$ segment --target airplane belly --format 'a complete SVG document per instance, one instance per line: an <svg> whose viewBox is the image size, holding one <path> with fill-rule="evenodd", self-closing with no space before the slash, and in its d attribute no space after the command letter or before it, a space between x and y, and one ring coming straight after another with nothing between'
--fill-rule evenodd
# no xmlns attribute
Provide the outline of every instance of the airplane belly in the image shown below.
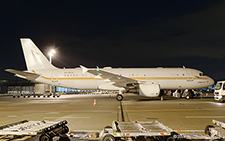
<svg viewBox="0 0 225 141"><path fill-rule="evenodd" d="M36 81L41 83L54 85L56 86L69 88L80 89L98 89L98 86L104 83L106 83L102 80L60 80L60 79L56 81L53 81L45 79L38 78Z"/></svg>
<svg viewBox="0 0 225 141"><path fill-rule="evenodd" d="M103 81L101 80L77 80L75 81L69 80L65 81L59 81L59 85L63 87L67 87L69 86L70 88L81 89L97 89L99 85L103 83Z"/></svg>

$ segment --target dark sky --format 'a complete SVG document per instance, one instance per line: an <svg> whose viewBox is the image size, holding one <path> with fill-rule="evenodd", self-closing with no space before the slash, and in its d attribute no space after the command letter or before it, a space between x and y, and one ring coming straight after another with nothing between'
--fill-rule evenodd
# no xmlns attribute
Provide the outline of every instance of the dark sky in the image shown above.
<svg viewBox="0 0 225 141"><path fill-rule="evenodd" d="M15 0L16 1L6 1L0 1L0 46L1 50L0 55L0 79L16 79L13 75L3 71L7 68L12 68L20 70L26 70L25 63L19 38L24 37L30 37L40 49L46 54L51 46L55 46L57 53L53 60L53 64L58 67L74 68L81 64L88 67L93 67L97 66L102 67L108 66L117 67L142 67L146 68L157 67L180 67L184 66L201 70L208 75L217 80L225 79L225 1L219 0L179 0L171 1L167 0L155 1L148 0L144 1L111 1L107 0L103 1L94 0L53 1L39 1L39 2Z"/></svg>

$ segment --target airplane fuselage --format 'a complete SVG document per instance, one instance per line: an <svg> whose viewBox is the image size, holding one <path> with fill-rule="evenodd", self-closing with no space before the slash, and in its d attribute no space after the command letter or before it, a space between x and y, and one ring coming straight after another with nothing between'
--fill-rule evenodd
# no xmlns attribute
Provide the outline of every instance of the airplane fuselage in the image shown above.
<svg viewBox="0 0 225 141"><path fill-rule="evenodd" d="M159 84L160 89L194 89L206 87L211 85L215 82L209 77L205 76L204 77L202 72L198 70L194 69L184 68L103 68L102 70L112 73L116 74L136 80L140 82L145 81L151 82L155 84ZM63 69L49 70L34 72L42 75L36 79L37 82L50 84L52 85L76 89L101 89L98 87L104 84L109 83L109 80L100 78L102 77L95 76L87 72L83 74L81 68L77 68L73 69ZM109 88L103 88L107 90Z"/></svg>

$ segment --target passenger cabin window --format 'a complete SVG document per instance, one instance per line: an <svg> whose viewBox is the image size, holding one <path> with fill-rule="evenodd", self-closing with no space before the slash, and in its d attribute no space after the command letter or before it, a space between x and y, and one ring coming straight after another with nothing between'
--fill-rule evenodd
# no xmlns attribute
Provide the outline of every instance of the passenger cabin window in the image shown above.
<svg viewBox="0 0 225 141"><path fill-rule="evenodd" d="M202 73L199 73L199 76L206 76Z"/></svg>
<svg viewBox="0 0 225 141"><path fill-rule="evenodd" d="M215 90L220 90L222 86L222 83L217 83L215 87Z"/></svg>

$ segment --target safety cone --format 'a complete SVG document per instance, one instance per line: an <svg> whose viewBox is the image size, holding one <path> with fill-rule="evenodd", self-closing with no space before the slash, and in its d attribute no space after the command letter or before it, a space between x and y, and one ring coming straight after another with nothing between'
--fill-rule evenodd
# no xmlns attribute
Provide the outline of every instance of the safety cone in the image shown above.
<svg viewBox="0 0 225 141"><path fill-rule="evenodd" d="M94 99L94 103L93 106L96 106L96 99Z"/></svg>
<svg viewBox="0 0 225 141"><path fill-rule="evenodd" d="M163 101L163 96L161 96L161 101Z"/></svg>

